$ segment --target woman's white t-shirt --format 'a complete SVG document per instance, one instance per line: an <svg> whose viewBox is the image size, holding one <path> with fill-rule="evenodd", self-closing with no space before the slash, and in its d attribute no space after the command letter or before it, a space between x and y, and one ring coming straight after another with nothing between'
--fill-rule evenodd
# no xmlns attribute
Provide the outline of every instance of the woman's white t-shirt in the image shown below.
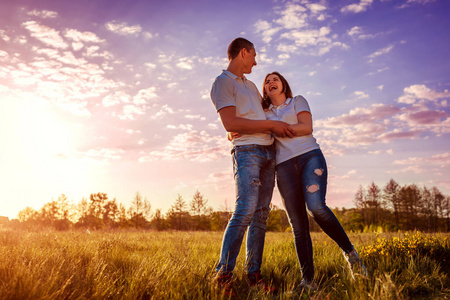
<svg viewBox="0 0 450 300"><path fill-rule="evenodd" d="M284 138L275 136L276 154L276 164L278 164L288 160L294 157L308 152L320 148L312 134L308 135L290 138L288 137ZM301 112L306 111L311 113L310 108L305 98L301 96L296 96L293 98L289 98L282 104L278 106L271 105L265 112L267 120L276 120L285 122L292 125L298 123L297 115Z"/></svg>

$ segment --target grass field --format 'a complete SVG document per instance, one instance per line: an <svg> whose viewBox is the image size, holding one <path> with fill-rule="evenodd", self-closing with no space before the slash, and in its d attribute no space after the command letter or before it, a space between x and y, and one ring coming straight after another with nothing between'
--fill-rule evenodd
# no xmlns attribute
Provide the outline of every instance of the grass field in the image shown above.
<svg viewBox="0 0 450 300"><path fill-rule="evenodd" d="M212 282L214 266L217 262L223 232L30 232L2 230L0 234L0 299L224 299ZM338 247L324 233L313 233L314 255L319 291L310 293L304 292L297 293L295 299L450 299L450 241L447 234L428 235L411 233L406 235L402 233L388 234L351 234L350 238L362 256L369 272L369 278L358 277L352 281L348 268ZM291 299L282 292L293 289L301 281L301 274L294 249L291 233L269 233L267 234L262 273L279 288L280 292L274 296L268 296L248 288L243 270L244 252L242 247L235 273L235 281L239 299Z"/></svg>

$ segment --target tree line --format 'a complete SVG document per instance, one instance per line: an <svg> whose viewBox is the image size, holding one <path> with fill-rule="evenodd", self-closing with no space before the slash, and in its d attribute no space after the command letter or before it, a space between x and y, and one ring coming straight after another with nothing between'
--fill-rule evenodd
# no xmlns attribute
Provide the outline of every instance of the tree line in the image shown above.
<svg viewBox="0 0 450 300"><path fill-rule="evenodd" d="M382 189L373 182L365 188L360 185L353 199L360 217L359 224L366 226L381 226L388 230L418 230L434 232L439 231L450 231L450 197L443 194L435 187L429 188L425 187L420 187L414 184L400 186L395 180L391 179Z"/></svg>
<svg viewBox="0 0 450 300"><path fill-rule="evenodd" d="M224 230L232 213L227 208L215 212L208 204L208 200L197 190L191 200L186 202L180 194L174 201L170 208L164 215L160 208L152 212L150 202L137 191L131 202L131 206L127 208L115 199L109 199L106 193L90 194L89 199L84 198L77 204L70 204L68 198L64 193L57 199L45 204L41 209L37 210L27 207L18 213L18 219L13 222L14 226L25 228L53 228L59 230L64 230L85 228L93 230L110 229L128 229L179 230ZM354 197L355 208L338 208L332 209L346 230L355 232L374 231L418 230L431 232L442 231L450 231L450 197L443 194L436 188L419 187L414 184L401 186L392 178L382 189L373 182L366 187L360 186L357 190ZM267 225L267 231L283 231L290 230L289 222L285 211L272 204ZM312 231L320 231L319 227L310 217L310 227Z"/></svg>

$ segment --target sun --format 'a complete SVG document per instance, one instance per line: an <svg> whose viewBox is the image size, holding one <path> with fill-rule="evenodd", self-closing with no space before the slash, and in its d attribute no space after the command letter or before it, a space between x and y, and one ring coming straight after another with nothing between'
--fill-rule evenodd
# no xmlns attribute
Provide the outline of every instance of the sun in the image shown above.
<svg viewBox="0 0 450 300"><path fill-rule="evenodd" d="M69 195L73 194L77 195L84 190L87 183L91 181L94 165L79 158L76 154L83 135L82 126L72 123L67 117L67 113L49 102L38 99L13 98L7 95L0 103L1 112L0 131L3 145L0 150L0 161L4 171L0 171L0 177L7 182L7 189L10 195L19 195L21 190L29 190L25 195L35 194L48 195L48 201L62 193ZM34 197L30 197L29 201L33 201ZM26 205L33 206L32 202Z"/></svg>

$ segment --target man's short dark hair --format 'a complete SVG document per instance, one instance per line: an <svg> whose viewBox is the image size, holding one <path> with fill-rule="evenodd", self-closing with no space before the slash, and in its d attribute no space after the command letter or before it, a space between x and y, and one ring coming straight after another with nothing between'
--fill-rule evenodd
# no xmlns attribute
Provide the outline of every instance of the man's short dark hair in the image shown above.
<svg viewBox="0 0 450 300"><path fill-rule="evenodd" d="M234 39L230 44L228 48L227 55L228 53L228 58L230 61L236 57L244 47L246 49L249 51L254 48L254 47L253 43L252 43L246 39L241 37Z"/></svg>

